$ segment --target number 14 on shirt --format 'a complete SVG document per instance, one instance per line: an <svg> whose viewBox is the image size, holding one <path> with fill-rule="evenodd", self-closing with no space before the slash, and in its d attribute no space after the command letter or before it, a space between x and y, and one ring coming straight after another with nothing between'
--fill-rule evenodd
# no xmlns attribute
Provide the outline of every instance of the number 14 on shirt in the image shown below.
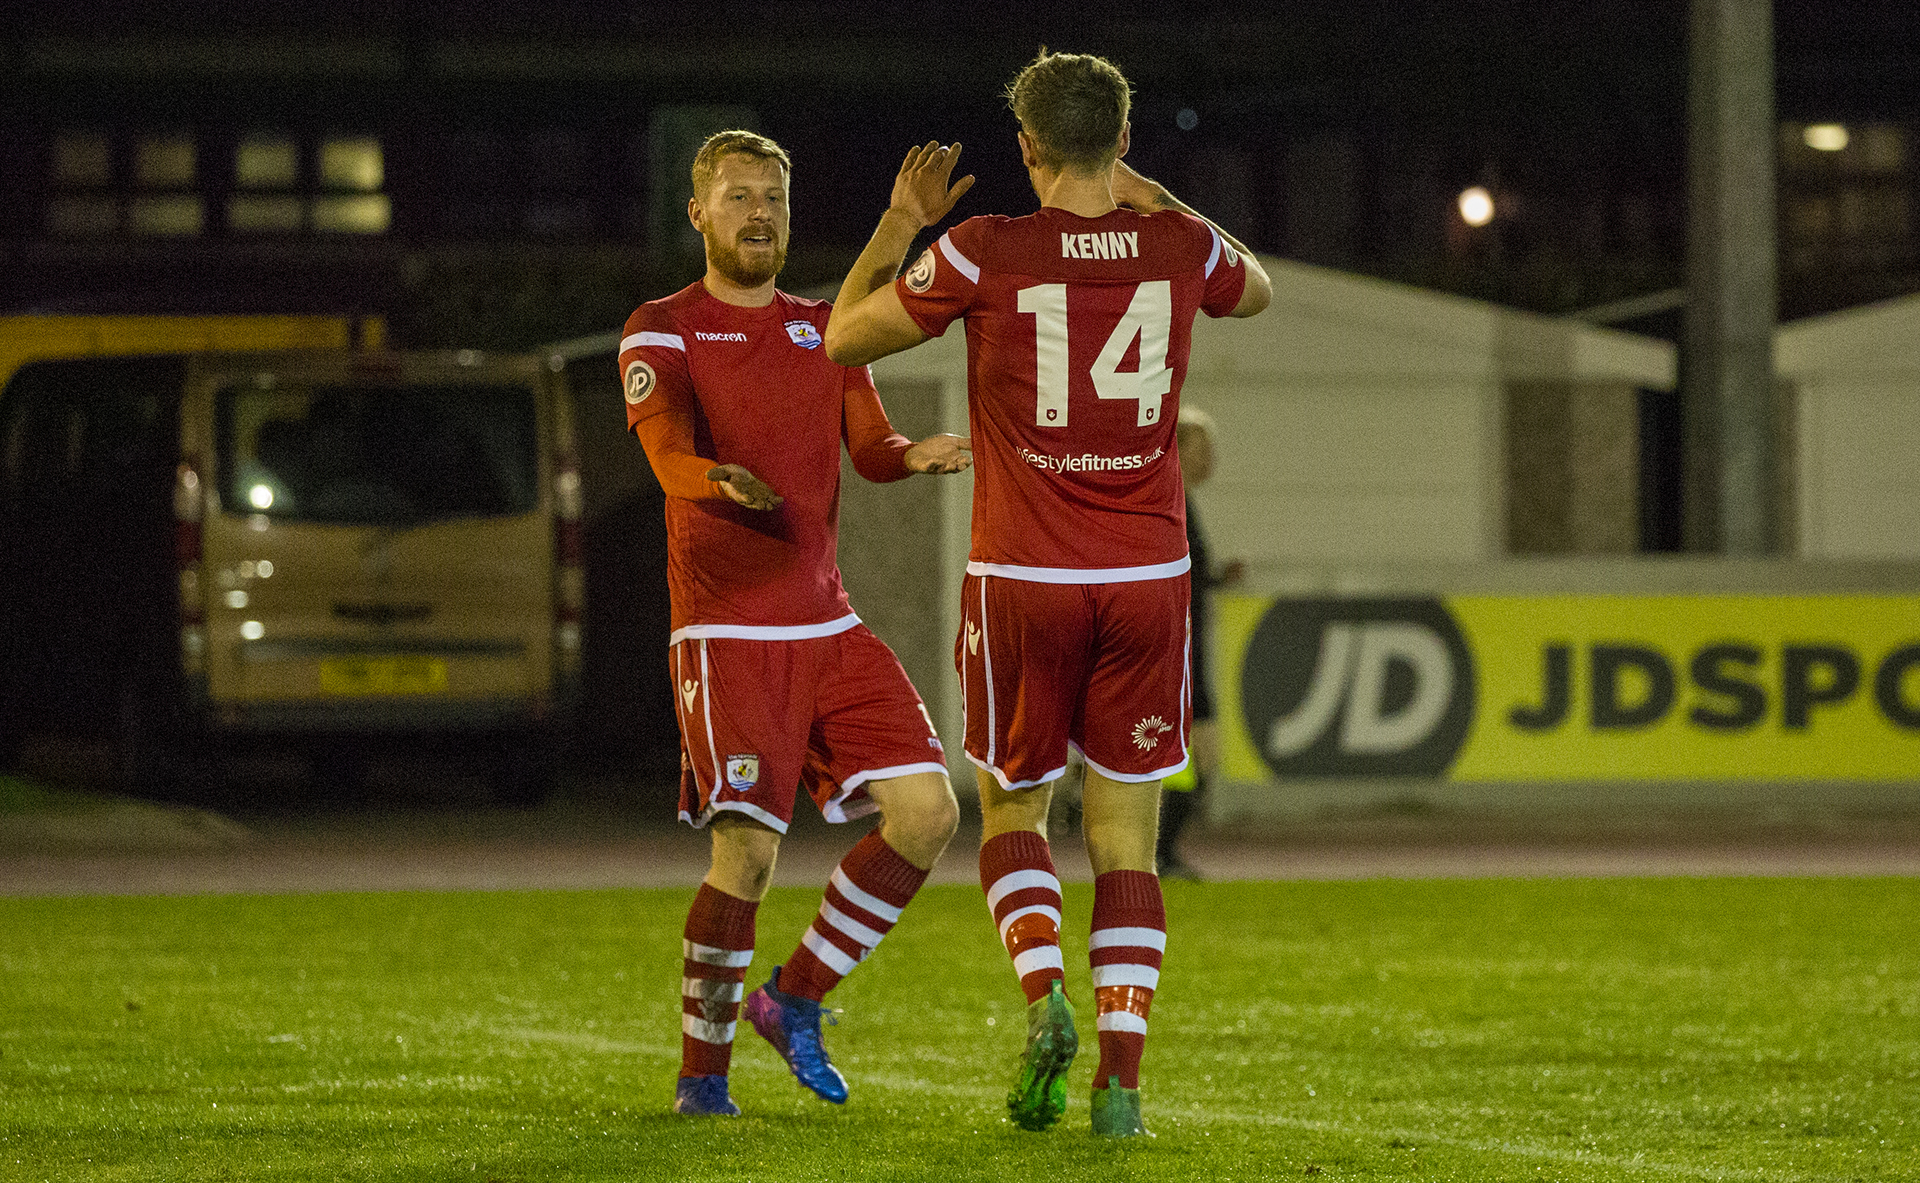
<svg viewBox="0 0 1920 1183"><path fill-rule="evenodd" d="M1166 363L1172 317L1171 283L1166 279L1138 283L1129 305L1090 368L1089 376L1099 398L1137 401L1136 426L1148 426L1160 421L1162 399L1171 389L1172 375ZM1069 423L1070 361L1066 283L1050 283L1019 289L1017 308L1023 314L1036 317L1036 426L1067 427ZM1137 337L1139 344L1137 370L1125 371L1118 369Z"/></svg>

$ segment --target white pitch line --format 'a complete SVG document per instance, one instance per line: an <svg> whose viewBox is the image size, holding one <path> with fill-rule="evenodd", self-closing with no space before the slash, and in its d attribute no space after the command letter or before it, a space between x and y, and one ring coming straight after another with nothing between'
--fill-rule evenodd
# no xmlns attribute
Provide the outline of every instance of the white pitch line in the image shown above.
<svg viewBox="0 0 1920 1183"><path fill-rule="evenodd" d="M1456 1137L1421 1129L1368 1126L1274 1114L1253 1114L1220 1110L1172 1111L1163 1114L1168 1121L1181 1125L1272 1126L1382 1141L1399 1140L1417 1145L1437 1144L1479 1152L1656 1173L1673 1177L1763 1183L1784 1183L1789 1179L1809 1180L1814 1177L1735 1168L1706 1168L1508 1141ZM667 1057L679 1051L664 1044L617 1041L582 1033L527 1029L497 1029L495 1035L526 1041L559 1044L596 1052ZM924 1079L887 1073L858 1073L853 1084L871 1083L895 1091L915 1091L993 1103L1003 1099L1004 1091L989 1086Z"/></svg>

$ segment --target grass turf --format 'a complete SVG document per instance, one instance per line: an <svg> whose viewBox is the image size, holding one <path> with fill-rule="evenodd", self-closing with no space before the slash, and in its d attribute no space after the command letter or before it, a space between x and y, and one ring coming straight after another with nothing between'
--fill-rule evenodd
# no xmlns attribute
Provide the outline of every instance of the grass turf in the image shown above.
<svg viewBox="0 0 1920 1183"><path fill-rule="evenodd" d="M740 1121L682 1120L667 1113L678 1057L679 936L689 891L0 899L0 1180L781 1180L1239 1180L1289 1178L1516 1180L1873 1180L1920 1177L1920 881L1778 880L1467 881L1168 885L1171 938L1144 1068L1150 1141L1110 1146L1087 1135L1087 1091L1096 1055L1083 943L1091 890L1067 889L1069 989L1081 1001L1083 1043L1066 1119L1050 1134L1023 1133L1004 1121L1004 1098L1024 1031L1024 1006L975 888L928 888L882 947L831 998L847 1012L827 1041L854 1088L844 1109L814 1101L743 1022L733 1071ZM818 902L816 889L777 889L760 912L761 953L749 986L790 949Z"/></svg>

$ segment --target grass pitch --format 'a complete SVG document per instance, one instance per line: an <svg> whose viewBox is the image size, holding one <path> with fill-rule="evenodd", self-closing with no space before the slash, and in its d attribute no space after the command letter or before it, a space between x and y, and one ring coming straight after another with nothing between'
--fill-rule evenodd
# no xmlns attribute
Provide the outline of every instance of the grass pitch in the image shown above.
<svg viewBox="0 0 1920 1183"><path fill-rule="evenodd" d="M1785 879L1169 884L1170 941L1144 1068L1150 1142L1102 1145L1087 1134L1087 1092L1096 1056L1084 943L1091 889L1068 887L1068 963L1085 1043L1066 1120L1049 1134L1022 1133L1005 1121L1003 1100L1024 1031L1022 999L976 888L928 888L879 950L830 998L846 1012L827 1040L854 1089L843 1109L814 1101L743 1022L733 1074L740 1121L682 1120L667 1112L678 1059L679 935L690 891L0 899L0 1180L919 1180L1258 1180L1298 1177L1437 1180L1871 1180L1920 1178L1920 881ZM777 889L760 913L760 953L749 986L789 951L817 904L818 889Z"/></svg>

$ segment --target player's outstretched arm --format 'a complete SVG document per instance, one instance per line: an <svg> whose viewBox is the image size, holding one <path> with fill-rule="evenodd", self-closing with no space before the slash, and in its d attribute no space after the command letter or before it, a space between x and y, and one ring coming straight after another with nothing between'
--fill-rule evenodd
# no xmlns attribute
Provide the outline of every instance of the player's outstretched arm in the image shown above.
<svg viewBox="0 0 1920 1183"><path fill-rule="evenodd" d="M1204 220L1243 258L1247 271L1247 281L1240 300L1229 315L1236 317L1250 317L1264 310L1271 301L1272 287L1270 278L1253 253L1225 230L1172 195L1163 185L1146 178L1120 159L1114 166L1113 193L1116 201L1141 213L1150 213L1173 209Z"/></svg>
<svg viewBox="0 0 1920 1183"><path fill-rule="evenodd" d="M902 461L913 473L940 474L952 474L965 471L972 466L971 443L969 438L940 432L916 443L906 451Z"/></svg>
<svg viewBox="0 0 1920 1183"><path fill-rule="evenodd" d="M895 182L889 207L840 289L824 338L828 356L839 365L862 365L922 343L927 337L901 305L891 283L919 231L943 218L975 181L973 175L949 184L961 151L960 143L945 147L933 141L908 151Z"/></svg>

